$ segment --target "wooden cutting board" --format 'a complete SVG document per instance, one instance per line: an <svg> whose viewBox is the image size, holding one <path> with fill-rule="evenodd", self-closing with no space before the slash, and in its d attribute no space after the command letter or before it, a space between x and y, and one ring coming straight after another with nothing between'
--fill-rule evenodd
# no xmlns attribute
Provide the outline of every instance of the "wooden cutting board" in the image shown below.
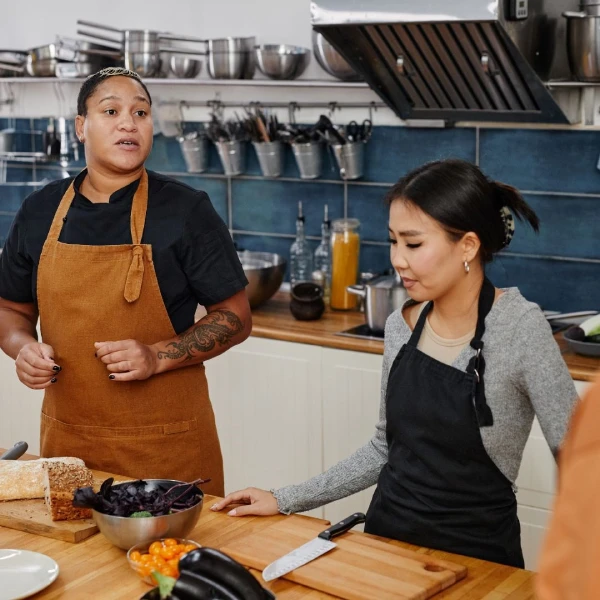
<svg viewBox="0 0 600 600"><path fill-rule="evenodd" d="M43 499L35 499L33 500L0 501L0 526L6 527L67 542L78 543L100 531L92 519L84 519L72 521L52 521L50 514ZM92 471L94 476L94 486L97 491L102 482L113 475L98 471ZM116 480L123 480L128 478L114 476Z"/></svg>
<svg viewBox="0 0 600 600"><path fill-rule="evenodd" d="M467 567L404 549L359 532L350 532L334 539L337 547L321 557L288 574L284 578L311 588L348 600L424 600L449 587L466 576ZM248 567L261 570L273 561L310 540L326 528L323 521L310 520L300 516L294 515L271 526L238 539L224 546L221 550Z"/></svg>

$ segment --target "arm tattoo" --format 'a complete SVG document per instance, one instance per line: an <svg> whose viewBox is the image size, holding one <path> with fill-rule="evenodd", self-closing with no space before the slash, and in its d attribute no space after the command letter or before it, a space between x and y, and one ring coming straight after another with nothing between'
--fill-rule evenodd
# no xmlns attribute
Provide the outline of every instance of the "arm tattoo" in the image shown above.
<svg viewBox="0 0 600 600"><path fill-rule="evenodd" d="M243 325L240 319L234 312L224 309L220 309L209 313L194 327L180 335L178 340L167 345L170 349L166 351L159 351L157 355L159 359L179 359L183 357L187 360L193 359L196 352L208 352L214 348L217 343L221 345L229 345L231 339L243 330Z"/></svg>

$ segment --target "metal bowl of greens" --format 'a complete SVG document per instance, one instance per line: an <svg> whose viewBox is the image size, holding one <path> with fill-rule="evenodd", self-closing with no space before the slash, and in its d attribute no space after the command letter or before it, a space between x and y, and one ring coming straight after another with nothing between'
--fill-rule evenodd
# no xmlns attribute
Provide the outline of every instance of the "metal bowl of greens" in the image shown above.
<svg viewBox="0 0 600 600"><path fill-rule="evenodd" d="M176 480L164 479L149 479L113 484L112 477L104 482L99 493L95 493L91 488L81 488L75 492L74 506L92 508L93 517L101 533L114 545L125 550L137 544L161 538L185 538L195 526L201 514L204 494L197 486L198 482L188 483Z"/></svg>

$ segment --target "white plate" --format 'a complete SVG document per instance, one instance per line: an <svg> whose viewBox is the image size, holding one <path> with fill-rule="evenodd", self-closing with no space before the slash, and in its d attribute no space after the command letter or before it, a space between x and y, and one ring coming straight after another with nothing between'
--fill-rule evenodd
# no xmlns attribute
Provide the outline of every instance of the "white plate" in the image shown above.
<svg viewBox="0 0 600 600"><path fill-rule="evenodd" d="M42 590L54 582L59 573L58 564L51 558L43 554L31 551L10 549L0 549L0 600L18 600L26 598Z"/></svg>

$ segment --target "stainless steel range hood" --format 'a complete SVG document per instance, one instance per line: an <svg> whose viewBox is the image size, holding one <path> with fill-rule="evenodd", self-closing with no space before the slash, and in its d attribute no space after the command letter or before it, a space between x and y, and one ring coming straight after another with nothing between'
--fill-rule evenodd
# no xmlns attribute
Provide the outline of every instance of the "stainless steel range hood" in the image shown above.
<svg viewBox="0 0 600 600"><path fill-rule="evenodd" d="M568 123L568 119L550 94L543 82L570 78L563 11L578 9L579 0L318 0L311 3L312 27L322 33L401 119L432 119L448 121L486 121Z"/></svg>

